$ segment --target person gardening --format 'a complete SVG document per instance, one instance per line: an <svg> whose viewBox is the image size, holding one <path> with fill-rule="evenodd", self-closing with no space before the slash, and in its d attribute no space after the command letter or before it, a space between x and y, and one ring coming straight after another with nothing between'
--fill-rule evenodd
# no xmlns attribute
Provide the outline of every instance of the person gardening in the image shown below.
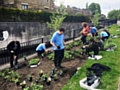
<svg viewBox="0 0 120 90"><path fill-rule="evenodd" d="M9 50L10 58L10 67L13 68L14 67L13 62L15 59L15 67L17 70L18 66L18 56L20 49L20 42L18 41L11 41L7 46L8 52Z"/></svg>
<svg viewBox="0 0 120 90"><path fill-rule="evenodd" d="M46 49L46 42L39 44L36 49L37 54L40 60L41 56L42 56L42 59L44 55L43 54L47 52Z"/></svg>
<svg viewBox="0 0 120 90"><path fill-rule="evenodd" d="M54 64L55 68L63 68L63 66L61 66L61 63L64 56L64 30L65 32L64 28L60 28L59 30L54 33L50 41L50 44L54 47L52 47L54 51Z"/></svg>

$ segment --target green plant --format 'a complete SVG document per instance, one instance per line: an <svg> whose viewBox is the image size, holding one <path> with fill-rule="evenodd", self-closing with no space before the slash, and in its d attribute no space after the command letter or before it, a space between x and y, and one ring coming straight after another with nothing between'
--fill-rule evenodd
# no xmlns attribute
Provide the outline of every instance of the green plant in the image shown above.
<svg viewBox="0 0 120 90"><path fill-rule="evenodd" d="M43 74L43 70L40 70L39 74L40 78Z"/></svg>
<svg viewBox="0 0 120 90"><path fill-rule="evenodd" d="M16 85L20 85L20 83L19 79L15 79L14 81Z"/></svg>
<svg viewBox="0 0 120 90"><path fill-rule="evenodd" d="M34 83L33 82L30 86L30 90L43 90L43 85L38 85Z"/></svg>
<svg viewBox="0 0 120 90"><path fill-rule="evenodd" d="M22 77L20 75L20 74L12 70L13 71L8 72L11 76L13 82L15 79Z"/></svg>
<svg viewBox="0 0 120 90"><path fill-rule="evenodd" d="M111 48L117 45L111 41L110 41L106 42L106 43L104 47L106 49Z"/></svg>
<svg viewBox="0 0 120 90"><path fill-rule="evenodd" d="M29 74L27 77L29 81L32 81L32 75Z"/></svg>
<svg viewBox="0 0 120 90"><path fill-rule="evenodd" d="M44 74L41 76L41 80L46 82L48 77L46 76L48 75Z"/></svg>
<svg viewBox="0 0 120 90"><path fill-rule="evenodd" d="M54 74L54 79L55 81L58 80L58 74Z"/></svg>
<svg viewBox="0 0 120 90"><path fill-rule="evenodd" d="M60 7L56 9L56 13L58 14L54 14L54 12L51 17L50 15L50 17L51 22L49 23L48 21L47 24L48 28L50 28L54 31L58 30L63 22L63 21L66 17L67 13L64 5L61 3Z"/></svg>
<svg viewBox="0 0 120 90"><path fill-rule="evenodd" d="M47 59L54 60L54 53L49 54L47 57L49 58Z"/></svg>
<svg viewBox="0 0 120 90"><path fill-rule="evenodd" d="M39 59L32 59L29 61L29 65L34 65L38 63L39 61Z"/></svg>

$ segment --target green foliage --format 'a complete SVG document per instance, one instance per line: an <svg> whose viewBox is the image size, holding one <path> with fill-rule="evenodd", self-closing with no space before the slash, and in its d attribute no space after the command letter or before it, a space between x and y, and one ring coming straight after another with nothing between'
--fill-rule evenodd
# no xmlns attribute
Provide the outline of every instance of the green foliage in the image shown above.
<svg viewBox="0 0 120 90"><path fill-rule="evenodd" d="M91 10L93 14L93 16L96 12L96 11L101 14L101 8L99 4L97 3L91 3L89 6L89 10Z"/></svg>
<svg viewBox="0 0 120 90"><path fill-rule="evenodd" d="M38 85L34 83L32 83L30 87L31 88L27 90L43 90L43 85Z"/></svg>
<svg viewBox="0 0 120 90"><path fill-rule="evenodd" d="M50 22L50 16L54 14L53 13L42 11L41 12L37 11L25 10L14 9L8 8L0 8L0 22L15 21L21 21L25 22L28 21L26 22L31 21L46 22ZM66 17L64 21L65 22L85 22L90 21L89 17L87 16L77 16L65 15ZM55 13L54 12L55 16L59 15L61 14Z"/></svg>
<svg viewBox="0 0 120 90"><path fill-rule="evenodd" d="M116 44L115 43L111 41L107 41L104 47L106 49L116 46Z"/></svg>
<svg viewBox="0 0 120 90"><path fill-rule="evenodd" d="M101 14L97 12L95 12L94 16L93 14L92 22L96 27L99 26L99 21L101 18Z"/></svg>
<svg viewBox="0 0 120 90"><path fill-rule="evenodd" d="M83 13L79 12L78 12L74 15L79 16L84 16Z"/></svg>
<svg viewBox="0 0 120 90"><path fill-rule="evenodd" d="M61 7L56 9L56 14L52 13L54 14L50 17L50 21L52 22L47 22L48 29L49 28L50 28L54 31L58 30L66 17L67 13L65 7L65 5L64 7L62 3L60 6Z"/></svg>
<svg viewBox="0 0 120 90"><path fill-rule="evenodd" d="M108 14L108 18L111 19L120 19L120 10L111 10Z"/></svg>
<svg viewBox="0 0 120 90"><path fill-rule="evenodd" d="M39 61L39 59L32 59L29 61L29 65L36 65Z"/></svg>

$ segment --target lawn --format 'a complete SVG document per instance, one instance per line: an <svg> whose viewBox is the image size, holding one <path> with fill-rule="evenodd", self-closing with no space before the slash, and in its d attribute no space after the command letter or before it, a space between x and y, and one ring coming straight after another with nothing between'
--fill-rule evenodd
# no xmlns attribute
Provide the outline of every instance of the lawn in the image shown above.
<svg viewBox="0 0 120 90"><path fill-rule="evenodd" d="M120 57L119 59L120 55L120 38L116 37L118 38L112 39L110 38L113 42L117 44L118 47L114 50L116 51L110 51L108 52L102 51L101 50L99 54L103 56L103 58L99 60L95 61L97 60L89 60L89 58L86 62L81 68L78 72L78 76L73 76L69 81L62 89L63 90L84 90L84 89L80 87L79 82L82 79L86 77L87 70L85 69L87 68L91 66L91 65L95 63L99 63L107 66L111 68L111 70L109 71L104 71L101 77L100 78L101 82L99 86L97 87L98 89L109 90L117 90L118 86L118 82L120 75ZM112 25L111 27L108 27L108 29L111 34L116 34L114 35L120 34L120 27L116 25Z"/></svg>

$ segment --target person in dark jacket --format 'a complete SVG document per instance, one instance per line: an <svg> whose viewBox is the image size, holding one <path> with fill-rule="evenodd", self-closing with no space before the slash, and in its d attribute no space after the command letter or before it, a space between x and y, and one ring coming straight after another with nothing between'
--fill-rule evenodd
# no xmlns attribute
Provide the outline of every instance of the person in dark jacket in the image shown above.
<svg viewBox="0 0 120 90"><path fill-rule="evenodd" d="M11 41L7 46L8 52L9 50L10 58L10 66L11 68L14 67L13 62L15 59L15 67L17 70L18 66L18 56L20 49L20 42L18 41Z"/></svg>
<svg viewBox="0 0 120 90"><path fill-rule="evenodd" d="M99 48L97 44L93 38L91 38L90 41L91 42L87 45L83 46L84 49L86 49L85 54L90 56L91 58L92 56L93 55L88 54L93 51L94 52L93 56L97 55L98 55L99 51Z"/></svg>

